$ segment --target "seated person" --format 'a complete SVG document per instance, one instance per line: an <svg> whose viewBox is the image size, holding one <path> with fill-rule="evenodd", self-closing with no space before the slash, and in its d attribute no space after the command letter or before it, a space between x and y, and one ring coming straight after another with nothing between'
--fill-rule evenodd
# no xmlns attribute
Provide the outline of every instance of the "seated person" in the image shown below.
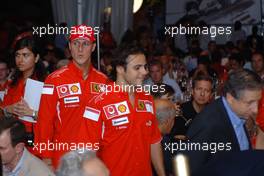
<svg viewBox="0 0 264 176"><path fill-rule="evenodd" d="M182 104L181 107L182 114L177 118L175 119L175 123L171 134L174 138L176 135L176 139L182 139L186 138L184 137L192 121L198 113L202 111L204 107L208 104L212 97L213 82L211 78L212 77L210 77L206 75L199 75L193 80L192 91L192 100L189 101Z"/></svg>
<svg viewBox="0 0 264 176"><path fill-rule="evenodd" d="M64 155L61 160L60 166L57 173L57 176L106 176L110 175L108 170L102 161L97 157L95 151L80 149L76 151L71 151Z"/></svg>
<svg viewBox="0 0 264 176"><path fill-rule="evenodd" d="M3 175L6 176L34 176L54 176L53 172L39 159L37 158L28 151L25 146L26 136L26 131L24 123L13 117L2 117L0 120L0 151L2 159L3 169Z"/></svg>
<svg viewBox="0 0 264 176"><path fill-rule="evenodd" d="M179 86L176 81L177 80L172 79L167 76L163 75L163 67L161 62L157 60L154 60L149 63L149 73L150 77L146 80L145 79L144 85L152 85L156 84L161 83L169 85L173 88L175 93L174 92L175 100L177 100L181 99L182 96L182 92Z"/></svg>

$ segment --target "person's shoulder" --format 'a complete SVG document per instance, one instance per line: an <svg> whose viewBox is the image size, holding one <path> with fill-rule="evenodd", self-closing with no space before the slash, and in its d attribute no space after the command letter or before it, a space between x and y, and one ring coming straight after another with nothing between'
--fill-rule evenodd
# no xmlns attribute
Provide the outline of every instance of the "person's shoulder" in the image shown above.
<svg viewBox="0 0 264 176"><path fill-rule="evenodd" d="M101 82L107 83L110 82L109 78L103 73L100 71L99 71L93 67L91 68L93 73L93 78Z"/></svg>
<svg viewBox="0 0 264 176"><path fill-rule="evenodd" d="M68 65L62 67L61 68L56 70L48 75L46 79L46 80L50 80L59 79L64 76L68 73L69 69Z"/></svg>
<svg viewBox="0 0 264 176"><path fill-rule="evenodd" d="M55 175L48 167L45 163L38 158L32 154L26 149L25 150L25 159L23 163L25 168L27 168L28 169L24 169L29 173L26 173L26 175L31 176L40 175L55 176Z"/></svg>

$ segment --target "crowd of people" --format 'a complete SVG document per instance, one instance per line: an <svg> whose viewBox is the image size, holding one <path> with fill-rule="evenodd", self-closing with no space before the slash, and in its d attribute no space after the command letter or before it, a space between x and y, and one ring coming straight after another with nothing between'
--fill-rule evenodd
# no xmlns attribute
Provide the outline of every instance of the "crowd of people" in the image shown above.
<svg viewBox="0 0 264 176"><path fill-rule="evenodd" d="M264 101L263 92L264 66L263 41L262 37L258 35L256 25L252 29L252 34L246 37L238 26L231 39L224 45L220 45L213 41L209 41L206 49L200 47L205 45L199 36L185 36L189 47L184 50L176 45L173 38L163 35L157 36L146 26L139 27L134 31L128 30L124 35L119 45L114 40L109 31L103 33L101 37L100 62L96 63L96 38L93 30L85 30L90 26L78 25L73 27L78 33L71 33L67 39L64 35L56 35L54 41L44 41L34 36L30 30L22 30L10 43L7 53L1 49L0 66L0 96L1 100L0 137L0 144L1 160L4 175L57 175L62 176L73 175L114 175L174 175L172 163L173 158L177 153L182 153L189 159L191 174L199 174L211 167L214 159L226 152L248 151L254 149L264 149ZM28 78L39 81L44 82L40 103L38 111L33 109L24 98L26 81ZM207 145L207 150L201 149L190 149L178 150L173 152L166 149L169 144L173 146L182 144L189 145ZM37 122L31 122L20 119L24 116L30 116ZM96 70L99 63L101 70ZM260 167L257 163L251 163Z"/></svg>

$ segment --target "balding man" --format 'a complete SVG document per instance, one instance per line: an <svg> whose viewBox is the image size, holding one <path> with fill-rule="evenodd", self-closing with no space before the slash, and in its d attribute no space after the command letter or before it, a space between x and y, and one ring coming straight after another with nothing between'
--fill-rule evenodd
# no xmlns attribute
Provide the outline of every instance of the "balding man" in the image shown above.
<svg viewBox="0 0 264 176"><path fill-rule="evenodd" d="M156 99L155 102L156 113L156 117L158 121L158 126L161 133L163 137L161 143L163 150L164 159L164 163L166 175L170 175L173 174L172 164L172 155L171 153L166 146L169 145L170 141L170 139L168 135L170 132L174 124L174 120L176 115L176 111L175 106L170 100L164 99Z"/></svg>
<svg viewBox="0 0 264 176"><path fill-rule="evenodd" d="M75 151L71 151L67 153L62 157L59 169L58 168L57 176L109 176L109 171L102 161L97 157L95 152L90 150L82 150L80 149Z"/></svg>
<svg viewBox="0 0 264 176"><path fill-rule="evenodd" d="M173 126L175 117L176 116L176 112L174 104L170 101L165 99L157 99L156 101L155 99L156 115L159 124L158 126L162 135L165 136L163 135L169 134Z"/></svg>

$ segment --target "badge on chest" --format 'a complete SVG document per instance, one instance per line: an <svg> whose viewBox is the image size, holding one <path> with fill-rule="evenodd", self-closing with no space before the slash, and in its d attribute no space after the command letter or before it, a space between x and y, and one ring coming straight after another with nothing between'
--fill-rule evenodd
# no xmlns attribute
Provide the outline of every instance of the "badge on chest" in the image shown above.
<svg viewBox="0 0 264 176"><path fill-rule="evenodd" d="M149 112L153 114L154 113L153 108L153 103L151 101L147 100L138 100L136 110L138 112Z"/></svg>
<svg viewBox="0 0 264 176"><path fill-rule="evenodd" d="M108 105L103 107L104 112L107 119L110 119L114 117L125 115L130 113L130 112L127 101L122 101L124 102L121 102L113 104Z"/></svg>

